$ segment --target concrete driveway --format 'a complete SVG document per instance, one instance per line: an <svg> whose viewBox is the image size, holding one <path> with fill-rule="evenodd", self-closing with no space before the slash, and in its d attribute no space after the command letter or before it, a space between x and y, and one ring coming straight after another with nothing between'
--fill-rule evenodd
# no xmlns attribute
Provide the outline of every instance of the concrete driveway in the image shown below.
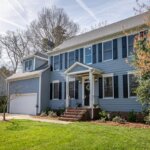
<svg viewBox="0 0 150 150"><path fill-rule="evenodd" d="M71 122L58 120L54 120L45 118L38 118L37 116L37 118L34 116L28 115L14 114L6 114L6 119L9 120L14 119L18 119L22 120L22 119L35 121L46 122L50 123L65 124L69 124L73 122ZM2 119L2 114L0 114L0 122Z"/></svg>

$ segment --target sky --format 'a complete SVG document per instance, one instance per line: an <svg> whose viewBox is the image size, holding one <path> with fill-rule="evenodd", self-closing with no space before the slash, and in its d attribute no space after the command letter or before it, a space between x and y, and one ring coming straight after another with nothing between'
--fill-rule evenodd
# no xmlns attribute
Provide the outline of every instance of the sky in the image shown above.
<svg viewBox="0 0 150 150"><path fill-rule="evenodd" d="M135 12L133 8L137 8L136 0L0 0L0 34L5 34L8 30L12 30L14 31L17 29L25 30L32 20L36 19L38 15L38 12L44 7L53 7L51 6L55 5L58 7L63 8L69 16L73 21L79 24L80 28L80 33L86 29L90 29L92 25L93 26L99 23L112 24L110 23L116 22L135 15ZM150 2L149 0L140 0L138 1L146 3Z"/></svg>

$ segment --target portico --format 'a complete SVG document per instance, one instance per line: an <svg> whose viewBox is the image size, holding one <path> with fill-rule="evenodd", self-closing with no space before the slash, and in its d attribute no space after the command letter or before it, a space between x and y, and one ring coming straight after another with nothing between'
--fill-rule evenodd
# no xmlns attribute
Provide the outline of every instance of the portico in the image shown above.
<svg viewBox="0 0 150 150"><path fill-rule="evenodd" d="M66 79L66 108L70 107L69 106L70 101L69 88L69 84L70 78L75 78L77 81L78 79L81 86L81 91L77 91L82 93L82 107L86 108L90 108L93 109L93 108L96 103L96 97L94 93L95 89L95 81L101 76L102 72L102 71L99 70L90 66L77 62L76 62L69 68L65 71Z"/></svg>

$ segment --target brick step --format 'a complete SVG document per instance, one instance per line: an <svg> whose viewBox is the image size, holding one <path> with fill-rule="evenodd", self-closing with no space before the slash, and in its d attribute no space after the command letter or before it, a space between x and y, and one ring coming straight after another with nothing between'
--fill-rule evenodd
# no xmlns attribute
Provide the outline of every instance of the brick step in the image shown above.
<svg viewBox="0 0 150 150"><path fill-rule="evenodd" d="M88 110L82 110L76 109L78 110L74 109L70 109L68 110L67 108L66 112L83 112L83 113L87 111Z"/></svg>
<svg viewBox="0 0 150 150"><path fill-rule="evenodd" d="M64 117L68 118L66 117L71 118L69 117L74 118L82 118L83 115L78 114L74 115L75 114L68 114L70 113L62 115L62 117Z"/></svg>
<svg viewBox="0 0 150 150"><path fill-rule="evenodd" d="M64 112L64 115L70 115L68 114L73 115L82 115L86 112Z"/></svg>
<svg viewBox="0 0 150 150"><path fill-rule="evenodd" d="M71 118L67 117L60 117L59 119L63 121L80 121L80 118L73 118L69 117Z"/></svg>

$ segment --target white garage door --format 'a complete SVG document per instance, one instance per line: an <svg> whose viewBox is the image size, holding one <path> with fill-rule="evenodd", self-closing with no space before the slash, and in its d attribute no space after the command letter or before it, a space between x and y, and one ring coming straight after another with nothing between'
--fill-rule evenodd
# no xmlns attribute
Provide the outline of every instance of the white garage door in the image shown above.
<svg viewBox="0 0 150 150"><path fill-rule="evenodd" d="M25 114L36 115L36 111L37 99L37 93L31 93L29 94L21 94L11 95L10 98L10 113L15 114Z"/></svg>

